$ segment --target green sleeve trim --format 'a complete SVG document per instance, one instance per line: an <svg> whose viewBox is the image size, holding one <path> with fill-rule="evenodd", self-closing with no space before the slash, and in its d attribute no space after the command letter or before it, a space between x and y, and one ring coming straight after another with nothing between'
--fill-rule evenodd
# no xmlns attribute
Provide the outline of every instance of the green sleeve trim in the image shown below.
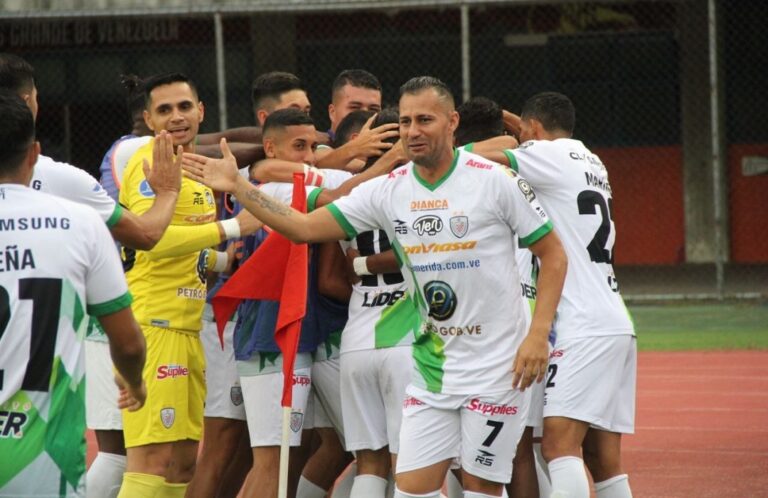
<svg viewBox="0 0 768 498"><path fill-rule="evenodd" d="M465 144L463 147L464 150L468 152L473 152L474 144L474 142L472 142Z"/></svg>
<svg viewBox="0 0 768 498"><path fill-rule="evenodd" d="M320 194L324 189L322 188L316 188L308 194L307 203L307 211L308 213L316 210L317 206L317 200Z"/></svg>
<svg viewBox="0 0 768 498"><path fill-rule="evenodd" d="M504 154L508 159L510 168L513 170L517 173L519 173L519 166L515 156L513 152L507 149L502 150Z"/></svg>
<svg viewBox="0 0 768 498"><path fill-rule="evenodd" d="M338 207L332 203L325 206L331 213L337 222L340 226L345 232L348 240L355 238L358 234L354 228L343 214Z"/></svg>
<svg viewBox="0 0 768 498"><path fill-rule="evenodd" d="M107 228L111 228L116 225L121 218L123 213L123 208L119 203L115 203L115 208L109 218L106 222Z"/></svg>
<svg viewBox="0 0 768 498"><path fill-rule="evenodd" d="M89 304L87 307L87 313L92 316L97 317L114 313L130 306L132 302L132 297L129 291L118 297L107 302L96 304Z"/></svg>
<svg viewBox="0 0 768 498"><path fill-rule="evenodd" d="M530 234L528 236L520 238L520 247L529 247L554 229L551 221L547 221L546 223Z"/></svg>

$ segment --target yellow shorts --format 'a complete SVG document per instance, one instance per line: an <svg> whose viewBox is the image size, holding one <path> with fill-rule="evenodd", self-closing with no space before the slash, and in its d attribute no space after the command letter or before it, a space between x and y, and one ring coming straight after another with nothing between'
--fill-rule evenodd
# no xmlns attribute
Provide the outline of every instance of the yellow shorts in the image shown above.
<svg viewBox="0 0 768 498"><path fill-rule="evenodd" d="M147 400L143 408L135 412L123 411L124 438L126 447L131 447L190 439L200 441L202 434L204 402L206 395L205 376L205 358L203 348L198 333L143 325L142 328L146 339L147 355L143 376L147 386Z"/></svg>

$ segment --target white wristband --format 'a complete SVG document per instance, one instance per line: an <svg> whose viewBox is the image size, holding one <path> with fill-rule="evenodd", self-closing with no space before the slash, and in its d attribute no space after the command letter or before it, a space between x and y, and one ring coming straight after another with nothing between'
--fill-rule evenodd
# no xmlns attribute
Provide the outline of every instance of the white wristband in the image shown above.
<svg viewBox="0 0 768 498"><path fill-rule="evenodd" d="M225 240L230 240L235 238L239 238L241 234L240 229L239 221L234 218L226 220L220 221L223 230L225 235Z"/></svg>
<svg viewBox="0 0 768 498"><path fill-rule="evenodd" d="M372 275L372 273L368 270L367 265L367 257L356 257L353 261L353 267L355 274L359 276Z"/></svg>
<svg viewBox="0 0 768 498"><path fill-rule="evenodd" d="M226 252L219 251L215 251L217 257L214 265L211 269L211 271L216 272L222 272L227 267L229 256Z"/></svg>

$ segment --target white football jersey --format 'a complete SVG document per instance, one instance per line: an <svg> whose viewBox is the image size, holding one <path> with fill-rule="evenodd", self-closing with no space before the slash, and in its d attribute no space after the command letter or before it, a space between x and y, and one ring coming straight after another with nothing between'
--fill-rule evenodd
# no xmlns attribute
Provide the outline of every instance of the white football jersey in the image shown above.
<svg viewBox="0 0 768 498"><path fill-rule="evenodd" d="M524 321L519 277L514 256L514 235L518 233L524 244L532 244L551 231L552 226L526 181L511 171L471 153L456 151L454 161L446 175L434 184L425 182L411 163L385 176L366 182L328 207L350 238L368 230L384 229L403 265L402 270L409 287L409 295L404 298L414 303L424 315L413 346L414 368L413 385L430 391L451 394L495 393L510 390L512 383L511 367L518 347L527 332Z"/></svg>
<svg viewBox="0 0 768 498"><path fill-rule="evenodd" d="M131 301L119 258L104 223L93 209L19 185L0 184L0 497L19 496L82 496L85 471L85 426L83 341L88 323L88 315L99 316L116 312L130 306Z"/></svg>
<svg viewBox="0 0 768 498"><path fill-rule="evenodd" d="M122 209L107 193L98 181L86 172L69 164L55 161L49 157L40 155L36 164L30 185L33 189L60 197L92 207L109 227L113 226L120 218Z"/></svg>
<svg viewBox="0 0 768 498"><path fill-rule="evenodd" d="M597 155L590 152L581 141L570 139L559 139L551 141L528 141L516 149L506 151L512 168L528 180L535 191L536 196L554 223L568 257L568 270L554 325L558 340L579 337L624 334L634 334L633 324L621 297L613 268L613 250L616 233L612 215L612 197L607 171Z"/></svg>

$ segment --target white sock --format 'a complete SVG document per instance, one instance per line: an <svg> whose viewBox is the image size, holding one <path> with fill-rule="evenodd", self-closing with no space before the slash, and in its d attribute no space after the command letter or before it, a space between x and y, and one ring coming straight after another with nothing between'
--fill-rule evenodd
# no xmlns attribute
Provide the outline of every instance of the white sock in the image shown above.
<svg viewBox="0 0 768 498"><path fill-rule="evenodd" d="M86 478L86 498L116 498L120 490L126 465L126 456L111 453L99 452L88 471Z"/></svg>
<svg viewBox="0 0 768 498"><path fill-rule="evenodd" d="M353 486L350 494L350 498L385 498L388 481L376 475L364 474L355 477Z"/></svg>
<svg viewBox="0 0 768 498"><path fill-rule="evenodd" d="M462 498L464 493L462 485L458 479L452 471L449 471L446 476L445 482L447 491L447 498Z"/></svg>
<svg viewBox="0 0 768 498"><path fill-rule="evenodd" d="M598 498L632 498L632 494L629 486L627 474L621 474L600 482L595 483L596 494Z"/></svg>
<svg viewBox="0 0 768 498"><path fill-rule="evenodd" d="M335 484L333 489L332 498L350 498L352 490L354 479L357 473L357 468L356 461L352 461L343 473L343 477Z"/></svg>
<svg viewBox="0 0 768 498"><path fill-rule="evenodd" d="M546 462L541 452L541 443L533 443L533 450L535 458L535 463L540 497L548 497L551 495L552 491L548 469Z"/></svg>
<svg viewBox="0 0 768 498"><path fill-rule="evenodd" d="M297 488L296 494L296 498L325 498L327 491L319 486L318 486L307 479L302 475L300 478Z"/></svg>
<svg viewBox="0 0 768 498"><path fill-rule="evenodd" d="M501 496L495 495L491 495L483 493L472 491L464 491L463 497L466 498L500 498L506 496L506 494L502 494Z"/></svg>
<svg viewBox="0 0 768 498"><path fill-rule="evenodd" d="M394 498L440 498L441 494L441 490L439 489L429 493L425 494L414 494L406 493L402 491L395 487Z"/></svg>
<svg viewBox="0 0 768 498"><path fill-rule="evenodd" d="M574 456L567 456L554 459L548 463L552 489L551 498L590 498L590 493L589 484L584 464L582 459Z"/></svg>

